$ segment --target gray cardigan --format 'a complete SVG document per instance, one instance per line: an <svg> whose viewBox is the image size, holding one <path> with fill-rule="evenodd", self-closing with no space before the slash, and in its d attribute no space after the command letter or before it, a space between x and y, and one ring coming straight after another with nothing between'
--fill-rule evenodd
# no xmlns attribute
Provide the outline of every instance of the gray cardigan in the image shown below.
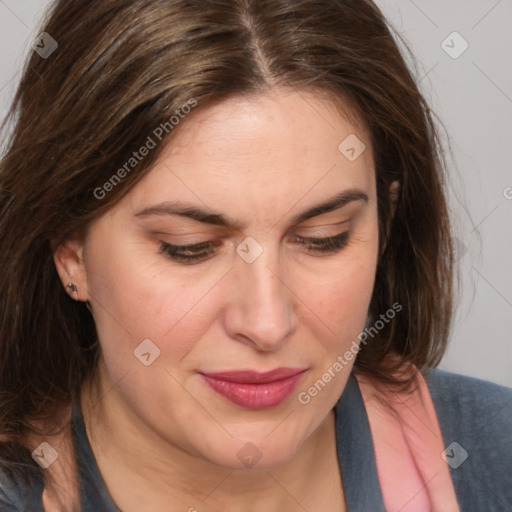
<svg viewBox="0 0 512 512"><path fill-rule="evenodd" d="M489 382L432 368L424 374L438 417L445 447L455 441L467 451L469 457L456 468L449 468L461 512L512 512L512 390ZM357 382L351 375L345 389L334 409L336 418L337 449L347 504L348 512L386 512L384 506L378 479L372 440L367 417ZM119 512L108 493L95 461L86 433L80 409L75 403L73 407L73 423L74 441L78 459L81 495L82 512ZM42 484L37 483L29 488L8 477L8 471L0 469L0 512L44 512L41 502Z"/></svg>

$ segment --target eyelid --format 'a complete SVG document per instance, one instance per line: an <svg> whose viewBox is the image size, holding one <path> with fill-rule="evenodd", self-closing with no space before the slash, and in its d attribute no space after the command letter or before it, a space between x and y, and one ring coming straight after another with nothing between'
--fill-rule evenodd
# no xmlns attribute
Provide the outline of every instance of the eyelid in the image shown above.
<svg viewBox="0 0 512 512"><path fill-rule="evenodd" d="M340 215L336 216L334 212L329 212L307 220L300 224L296 225L296 228L306 227L329 226L336 226L345 224L349 222L354 218L354 214L350 215L344 214L340 220Z"/></svg>
<svg viewBox="0 0 512 512"><path fill-rule="evenodd" d="M197 231L184 228L180 229L156 230L151 230L150 233L153 236L159 236L180 238L189 237L207 237L208 239L214 236L218 236L218 232L215 230L199 230Z"/></svg>
<svg viewBox="0 0 512 512"><path fill-rule="evenodd" d="M341 222L322 224L309 225L305 226L300 226L295 229L294 232L298 232L302 233L304 231L311 232L309 231L314 231L315 233L319 231L328 231L333 234L323 235L318 235L318 237L331 236L339 234L342 229L350 223L352 219Z"/></svg>

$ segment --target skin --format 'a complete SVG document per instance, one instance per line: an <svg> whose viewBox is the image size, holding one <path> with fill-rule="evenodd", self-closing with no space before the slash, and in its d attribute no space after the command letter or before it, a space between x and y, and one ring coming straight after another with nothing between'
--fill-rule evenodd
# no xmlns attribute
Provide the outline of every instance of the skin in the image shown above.
<svg viewBox="0 0 512 512"><path fill-rule="evenodd" d="M85 240L69 240L55 250L55 262L63 283L76 283L79 300L90 301L101 345L101 359L93 387L84 384L82 404L88 434L100 471L116 504L124 511L141 510L168 511L171 502L176 510L268 511L344 509L342 478L336 457L334 407L345 386L353 360L306 406L298 402L298 394L308 389L349 348L363 328L374 284L378 245L377 203L374 166L369 134L363 122L348 121L324 95L279 89L252 98L238 97L199 110L184 120L152 170L112 209L91 225ZM268 409L250 410L236 405L214 392L201 379L197 372L242 369L267 370L283 366L308 368L295 392L284 403ZM133 216L138 210L161 202L178 200L222 214L243 225L233 230L174 215ZM209 241L219 242L212 256L188 266L159 252L161 241L183 245ZM362 190L369 201L354 201L338 209L293 225L291 218L347 189ZM318 254L297 243L293 236L328 237L349 230L349 243L338 252ZM366 143L366 150L354 161L349 161L337 147L351 133ZM160 349L160 356L146 367L134 355L135 348L148 337ZM247 263L234 250L249 235L264 249L255 262ZM261 458L248 469L236 455L248 442L256 446Z"/></svg>

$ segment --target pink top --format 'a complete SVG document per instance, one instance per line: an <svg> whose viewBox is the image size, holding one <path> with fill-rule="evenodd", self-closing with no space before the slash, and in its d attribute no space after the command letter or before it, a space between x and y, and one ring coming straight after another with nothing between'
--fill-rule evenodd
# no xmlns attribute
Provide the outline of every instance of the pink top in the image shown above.
<svg viewBox="0 0 512 512"><path fill-rule="evenodd" d="M416 390L411 394L395 392L375 378L364 375L355 375L361 392L367 414L375 452L377 472L386 510L390 512L460 512L448 465L441 456L445 449L435 409L425 380L415 367L407 366L413 370L417 384Z"/></svg>

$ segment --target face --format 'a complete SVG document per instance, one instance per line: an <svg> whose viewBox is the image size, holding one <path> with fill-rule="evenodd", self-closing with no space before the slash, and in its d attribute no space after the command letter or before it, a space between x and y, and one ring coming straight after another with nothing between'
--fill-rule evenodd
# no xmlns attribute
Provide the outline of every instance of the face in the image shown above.
<svg viewBox="0 0 512 512"><path fill-rule="evenodd" d="M248 453L255 467L270 467L288 460L321 425L341 395L354 361L342 356L352 347L352 354L364 325L374 283L378 244L377 203L373 160L368 132L360 122L356 126L339 113L328 99L308 93L279 90L252 98L232 98L186 117L152 170L117 205L92 224L85 240L76 247L80 262L69 277L83 289L79 299L91 302L101 346L101 361L111 385L115 385L122 404L149 429L172 446L226 467L243 468ZM62 273L64 257L55 259ZM354 135L367 147L359 146Z"/></svg>

